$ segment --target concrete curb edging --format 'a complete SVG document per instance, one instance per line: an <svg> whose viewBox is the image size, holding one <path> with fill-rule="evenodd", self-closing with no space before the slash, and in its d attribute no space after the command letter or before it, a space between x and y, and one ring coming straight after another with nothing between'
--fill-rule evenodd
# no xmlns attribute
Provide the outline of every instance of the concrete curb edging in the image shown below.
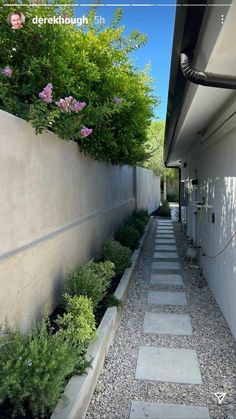
<svg viewBox="0 0 236 419"><path fill-rule="evenodd" d="M66 387L63 395L51 416L51 419L81 419L85 418L88 407L99 377L109 348L113 340L119 321L122 311L122 304L121 308L111 307L107 309L99 326L97 332L97 340L88 346L86 358L92 359L91 367L88 371L88 373L80 376L73 376L69 381ZM141 250L146 239L150 224L150 219L142 238L141 237L139 248L134 251L132 255L132 265L130 268L126 269L114 294L118 298L123 302L127 296L132 274L138 264Z"/></svg>

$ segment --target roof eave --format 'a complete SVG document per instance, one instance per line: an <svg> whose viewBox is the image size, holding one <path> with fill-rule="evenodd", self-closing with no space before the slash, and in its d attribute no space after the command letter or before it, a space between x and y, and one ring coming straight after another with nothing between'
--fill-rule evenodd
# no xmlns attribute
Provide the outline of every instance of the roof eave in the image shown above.
<svg viewBox="0 0 236 419"><path fill-rule="evenodd" d="M193 6L195 0L185 1L186 6L181 6L180 0L177 1L174 35L172 54L168 98L166 124L164 150L164 162L167 167L169 164L171 148L173 143L176 128L184 98L185 89L187 81L183 75L180 66L180 54L183 50L189 54L192 54L195 48L198 38L201 26L207 3L207 1L201 1L197 4L202 4L202 6Z"/></svg>

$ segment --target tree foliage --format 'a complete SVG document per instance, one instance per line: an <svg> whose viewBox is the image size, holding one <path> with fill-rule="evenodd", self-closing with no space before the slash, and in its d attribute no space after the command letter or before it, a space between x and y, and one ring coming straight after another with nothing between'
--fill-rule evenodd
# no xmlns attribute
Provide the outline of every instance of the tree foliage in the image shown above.
<svg viewBox="0 0 236 419"><path fill-rule="evenodd" d="M92 9L88 15L89 23L85 28L69 24L35 24L31 21L35 16L47 18L53 16L73 17L73 9L66 5L70 0L65 0L63 6L46 7L42 6L25 8L19 5L18 10L26 15L26 26L20 30L12 30L7 23L7 15L17 7L0 7L1 32L0 37L0 108L30 121L38 133L46 129L53 131L62 139L76 141L84 152L92 155L99 160L104 160L113 164L140 164L149 157L146 145L146 132L152 116L152 108L157 102L152 92L152 80L146 71L137 70L131 63L129 57L130 53L145 44L147 37L134 30L128 37L124 36L124 27L120 26L122 15L121 9L116 12L110 27L99 26L94 23L96 10ZM86 107L78 113L64 112L55 104L61 99L70 96L78 101L86 103ZM52 102L46 103L39 98L39 94L48 83L53 85ZM83 125L93 130L89 137L80 136ZM8 66L12 71L11 76L6 77L2 71Z"/></svg>
<svg viewBox="0 0 236 419"><path fill-rule="evenodd" d="M148 129L148 146L152 154L150 158L146 160L144 166L154 171L155 174L161 176L161 177L166 176L170 178L176 177L176 170L170 168L166 168L164 164L163 154L164 152L164 145L165 125L165 121L152 121L152 122Z"/></svg>

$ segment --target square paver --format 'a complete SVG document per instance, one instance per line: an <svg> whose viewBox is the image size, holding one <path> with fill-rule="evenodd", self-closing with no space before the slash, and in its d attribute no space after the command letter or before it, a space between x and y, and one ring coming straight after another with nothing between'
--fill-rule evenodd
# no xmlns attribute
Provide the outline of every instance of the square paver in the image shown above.
<svg viewBox="0 0 236 419"><path fill-rule="evenodd" d="M164 347L152 347L144 346L139 348L139 352L135 376L136 379L149 380L177 383L194 384L202 384L201 376L196 351L191 349L168 348Z"/></svg>
<svg viewBox="0 0 236 419"><path fill-rule="evenodd" d="M174 238L168 239L164 238L160 238L160 235L159 238L155 239L155 244L176 244L176 242Z"/></svg>
<svg viewBox="0 0 236 419"><path fill-rule="evenodd" d="M153 257L154 258L161 259L159 258L163 259L167 259L171 258L174 259L178 259L179 257L177 253L175 252L154 252Z"/></svg>
<svg viewBox="0 0 236 419"><path fill-rule="evenodd" d="M183 335L188 335L188 336L192 335L192 329L190 316L187 314L158 313L152 312L145 312L144 322L143 329L144 333L159 334Z"/></svg>
<svg viewBox="0 0 236 419"><path fill-rule="evenodd" d="M179 262L152 262L152 270L180 270L180 267Z"/></svg>
<svg viewBox="0 0 236 419"><path fill-rule="evenodd" d="M162 236L167 235L169 236L170 235L174 237L175 237L174 232L170 230L169 231L163 230L157 230L156 235L157 236L164 235Z"/></svg>
<svg viewBox="0 0 236 419"><path fill-rule="evenodd" d="M161 229L162 230L158 229L156 231L157 236L159 234L174 234L174 231L170 229L171 230Z"/></svg>
<svg viewBox="0 0 236 419"><path fill-rule="evenodd" d="M162 244L158 244L157 246L156 244L154 250L157 251L177 251L177 247L175 245L167 244L168 245Z"/></svg>
<svg viewBox="0 0 236 419"><path fill-rule="evenodd" d="M183 280L181 275L175 274L160 274L152 273L150 279L150 283L153 285L165 285L170 286L174 285L183 286L184 284Z"/></svg>
<svg viewBox="0 0 236 419"><path fill-rule="evenodd" d="M209 412L208 408L206 407L187 405L169 404L150 402L137 401L133 401L131 405L130 415L129 418L132 419L210 419Z"/></svg>
<svg viewBox="0 0 236 419"><path fill-rule="evenodd" d="M148 304L163 305L175 305L182 306L187 305L187 300L186 295L184 292L174 291L149 291L148 294Z"/></svg>
<svg viewBox="0 0 236 419"><path fill-rule="evenodd" d="M159 234L164 235L174 235L174 234L173 230L157 230L156 235L157 236L161 235Z"/></svg>
<svg viewBox="0 0 236 419"><path fill-rule="evenodd" d="M173 234L164 232L166 233L160 233L158 232L156 235L157 238L173 238L176 236Z"/></svg>

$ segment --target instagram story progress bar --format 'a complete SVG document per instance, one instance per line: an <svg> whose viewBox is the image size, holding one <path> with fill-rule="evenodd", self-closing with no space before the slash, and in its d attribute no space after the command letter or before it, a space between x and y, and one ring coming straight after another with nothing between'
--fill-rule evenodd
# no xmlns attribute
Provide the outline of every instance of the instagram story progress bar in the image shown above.
<svg viewBox="0 0 236 419"><path fill-rule="evenodd" d="M129 0L131 1L123 0L125 1L117 0L105 1L101 3L96 4L96 1L94 2L90 0L83 0L81 3L77 2L72 2L69 4L64 4L59 2L52 4L49 3L45 4L43 0L35 0L35 2L29 3L18 3L14 4L14 3L9 4L7 3L3 5L6 7L12 7L16 6L25 7L67 7L113 7L227 7L231 6L232 2L228 1L224 2L219 0L219 2L214 2L214 4L209 3L205 4L198 2L190 4L183 2L177 4L173 1L159 2L154 1L156 0Z"/></svg>

